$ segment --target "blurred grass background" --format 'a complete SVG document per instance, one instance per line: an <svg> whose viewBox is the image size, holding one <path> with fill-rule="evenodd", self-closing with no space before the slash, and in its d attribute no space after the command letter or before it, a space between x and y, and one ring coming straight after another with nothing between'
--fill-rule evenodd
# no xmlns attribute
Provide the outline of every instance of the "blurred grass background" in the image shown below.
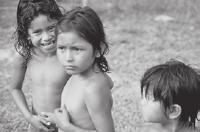
<svg viewBox="0 0 200 132"><path fill-rule="evenodd" d="M198 68L200 65L200 24L199 26L200 18L200 1L196 0L100 0L88 0L87 5L92 7L99 15L103 21L107 37L110 44L110 52L107 56L112 71L111 76L115 82L115 86L113 90L113 97L114 101L113 116L116 128L116 132L137 132L141 126L142 122L142 117L140 111L140 87L139 82L142 75L148 67L164 62L172 58L177 59ZM18 0L0 0L1 5L0 6L0 132L25 132L27 128L27 123L15 105L10 95L7 90L11 80L10 71L11 73L11 64L9 63L14 53L13 41L11 38L16 26L16 11ZM59 4L67 10L81 5L81 0L57 0ZM28 79L25 80L24 90L30 103L31 98L30 97L31 91L28 84Z"/></svg>

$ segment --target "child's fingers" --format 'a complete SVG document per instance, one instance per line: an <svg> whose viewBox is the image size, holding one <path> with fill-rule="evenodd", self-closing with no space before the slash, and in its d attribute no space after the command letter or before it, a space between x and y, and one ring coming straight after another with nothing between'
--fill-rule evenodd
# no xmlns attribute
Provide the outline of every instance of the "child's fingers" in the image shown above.
<svg viewBox="0 0 200 132"><path fill-rule="evenodd" d="M40 116L46 118L52 115L54 113L46 112L42 112L41 111Z"/></svg>
<svg viewBox="0 0 200 132"><path fill-rule="evenodd" d="M64 105L63 108L63 109L66 113L68 111L66 105Z"/></svg>
<svg viewBox="0 0 200 132"><path fill-rule="evenodd" d="M41 112L40 116L42 120L43 121L45 122L42 122L46 124L46 125L50 124L52 123L50 122L55 123L55 118L54 120L55 117L53 113L47 112Z"/></svg>
<svg viewBox="0 0 200 132"><path fill-rule="evenodd" d="M45 118L40 116L39 114L40 122L42 123L46 125L46 126L50 126L51 124L51 123L48 118L49 117L45 117Z"/></svg>
<svg viewBox="0 0 200 132"><path fill-rule="evenodd" d="M55 112L54 112L56 117L60 119L62 119L64 117L68 119L68 114L64 108L62 109L61 107L60 109L56 109Z"/></svg>
<svg viewBox="0 0 200 132"><path fill-rule="evenodd" d="M64 111L60 108L58 108L54 110L54 113L57 114L62 114L63 112Z"/></svg>
<svg viewBox="0 0 200 132"><path fill-rule="evenodd" d="M39 129L42 130L49 132L47 131L49 131L48 127L43 124L41 124Z"/></svg>

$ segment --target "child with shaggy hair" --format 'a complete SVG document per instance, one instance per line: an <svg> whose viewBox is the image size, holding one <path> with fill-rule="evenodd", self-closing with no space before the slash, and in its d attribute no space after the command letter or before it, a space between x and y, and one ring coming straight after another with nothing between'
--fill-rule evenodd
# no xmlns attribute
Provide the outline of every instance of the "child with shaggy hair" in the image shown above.
<svg viewBox="0 0 200 132"><path fill-rule="evenodd" d="M153 67L147 70L141 80L142 107L143 114L145 121L152 123L159 123L155 126L151 125L144 128L140 131L144 132L148 131L149 132L192 132L199 131L195 127L195 123L197 116L198 111L200 108L200 102L199 104L200 96L200 79L198 73L194 69L187 65L179 61L172 60L170 61Z"/></svg>

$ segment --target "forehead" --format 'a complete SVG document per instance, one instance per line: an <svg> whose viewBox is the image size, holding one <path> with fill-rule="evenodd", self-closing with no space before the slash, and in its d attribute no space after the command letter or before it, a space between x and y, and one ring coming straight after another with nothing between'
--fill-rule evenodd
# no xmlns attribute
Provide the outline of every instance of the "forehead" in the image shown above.
<svg viewBox="0 0 200 132"><path fill-rule="evenodd" d="M33 20L30 25L30 29L34 29L32 30L37 29L42 29L52 25L56 25L57 21L57 20L49 18L47 15L41 15L43 14L39 15L33 19Z"/></svg>
<svg viewBox="0 0 200 132"><path fill-rule="evenodd" d="M83 44L87 43L83 38L78 35L79 34L74 31L70 31L68 32L62 32L57 35L57 43L60 44L76 44L85 45Z"/></svg>

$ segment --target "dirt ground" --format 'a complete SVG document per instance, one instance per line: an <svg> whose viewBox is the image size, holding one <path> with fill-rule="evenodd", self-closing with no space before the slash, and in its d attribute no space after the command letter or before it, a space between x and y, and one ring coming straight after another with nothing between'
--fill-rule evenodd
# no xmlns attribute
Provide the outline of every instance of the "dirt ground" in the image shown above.
<svg viewBox="0 0 200 132"><path fill-rule="evenodd" d="M111 72L110 75L114 81L115 85L112 91L114 101L113 114L116 130L116 132L137 132L143 122L141 113L140 112L140 79L145 70L151 66L164 62L172 58L180 60L195 67L200 67L200 30L198 12L195 3L191 3L183 0L181 4L180 0L173 0L178 3L161 3L162 0L156 0L157 4L153 5L150 3L143 4L144 0L139 1L135 0L127 0L125 4L122 3L123 0L103 0L101 3L94 0L89 3L98 13L102 19L105 27L107 38L110 44L110 51L107 58L111 68ZM27 123L15 105L10 95L7 90L9 86L11 79L10 73L12 69L11 68L10 62L14 53L13 41L11 38L16 26L16 11L18 0L0 0L0 80L0 132L25 132L27 128ZM29 102L30 102L30 90L27 82L26 84L25 82L24 89ZM59 0L67 10L70 1ZM174 4L177 4L177 7L182 11L175 10L173 11ZM163 8L163 4L167 4L166 9ZM71 6L72 6L77 3L72 3ZM150 8L147 4L152 5ZM98 4L102 4L102 6L98 6ZM185 6L184 10L181 9Z"/></svg>

